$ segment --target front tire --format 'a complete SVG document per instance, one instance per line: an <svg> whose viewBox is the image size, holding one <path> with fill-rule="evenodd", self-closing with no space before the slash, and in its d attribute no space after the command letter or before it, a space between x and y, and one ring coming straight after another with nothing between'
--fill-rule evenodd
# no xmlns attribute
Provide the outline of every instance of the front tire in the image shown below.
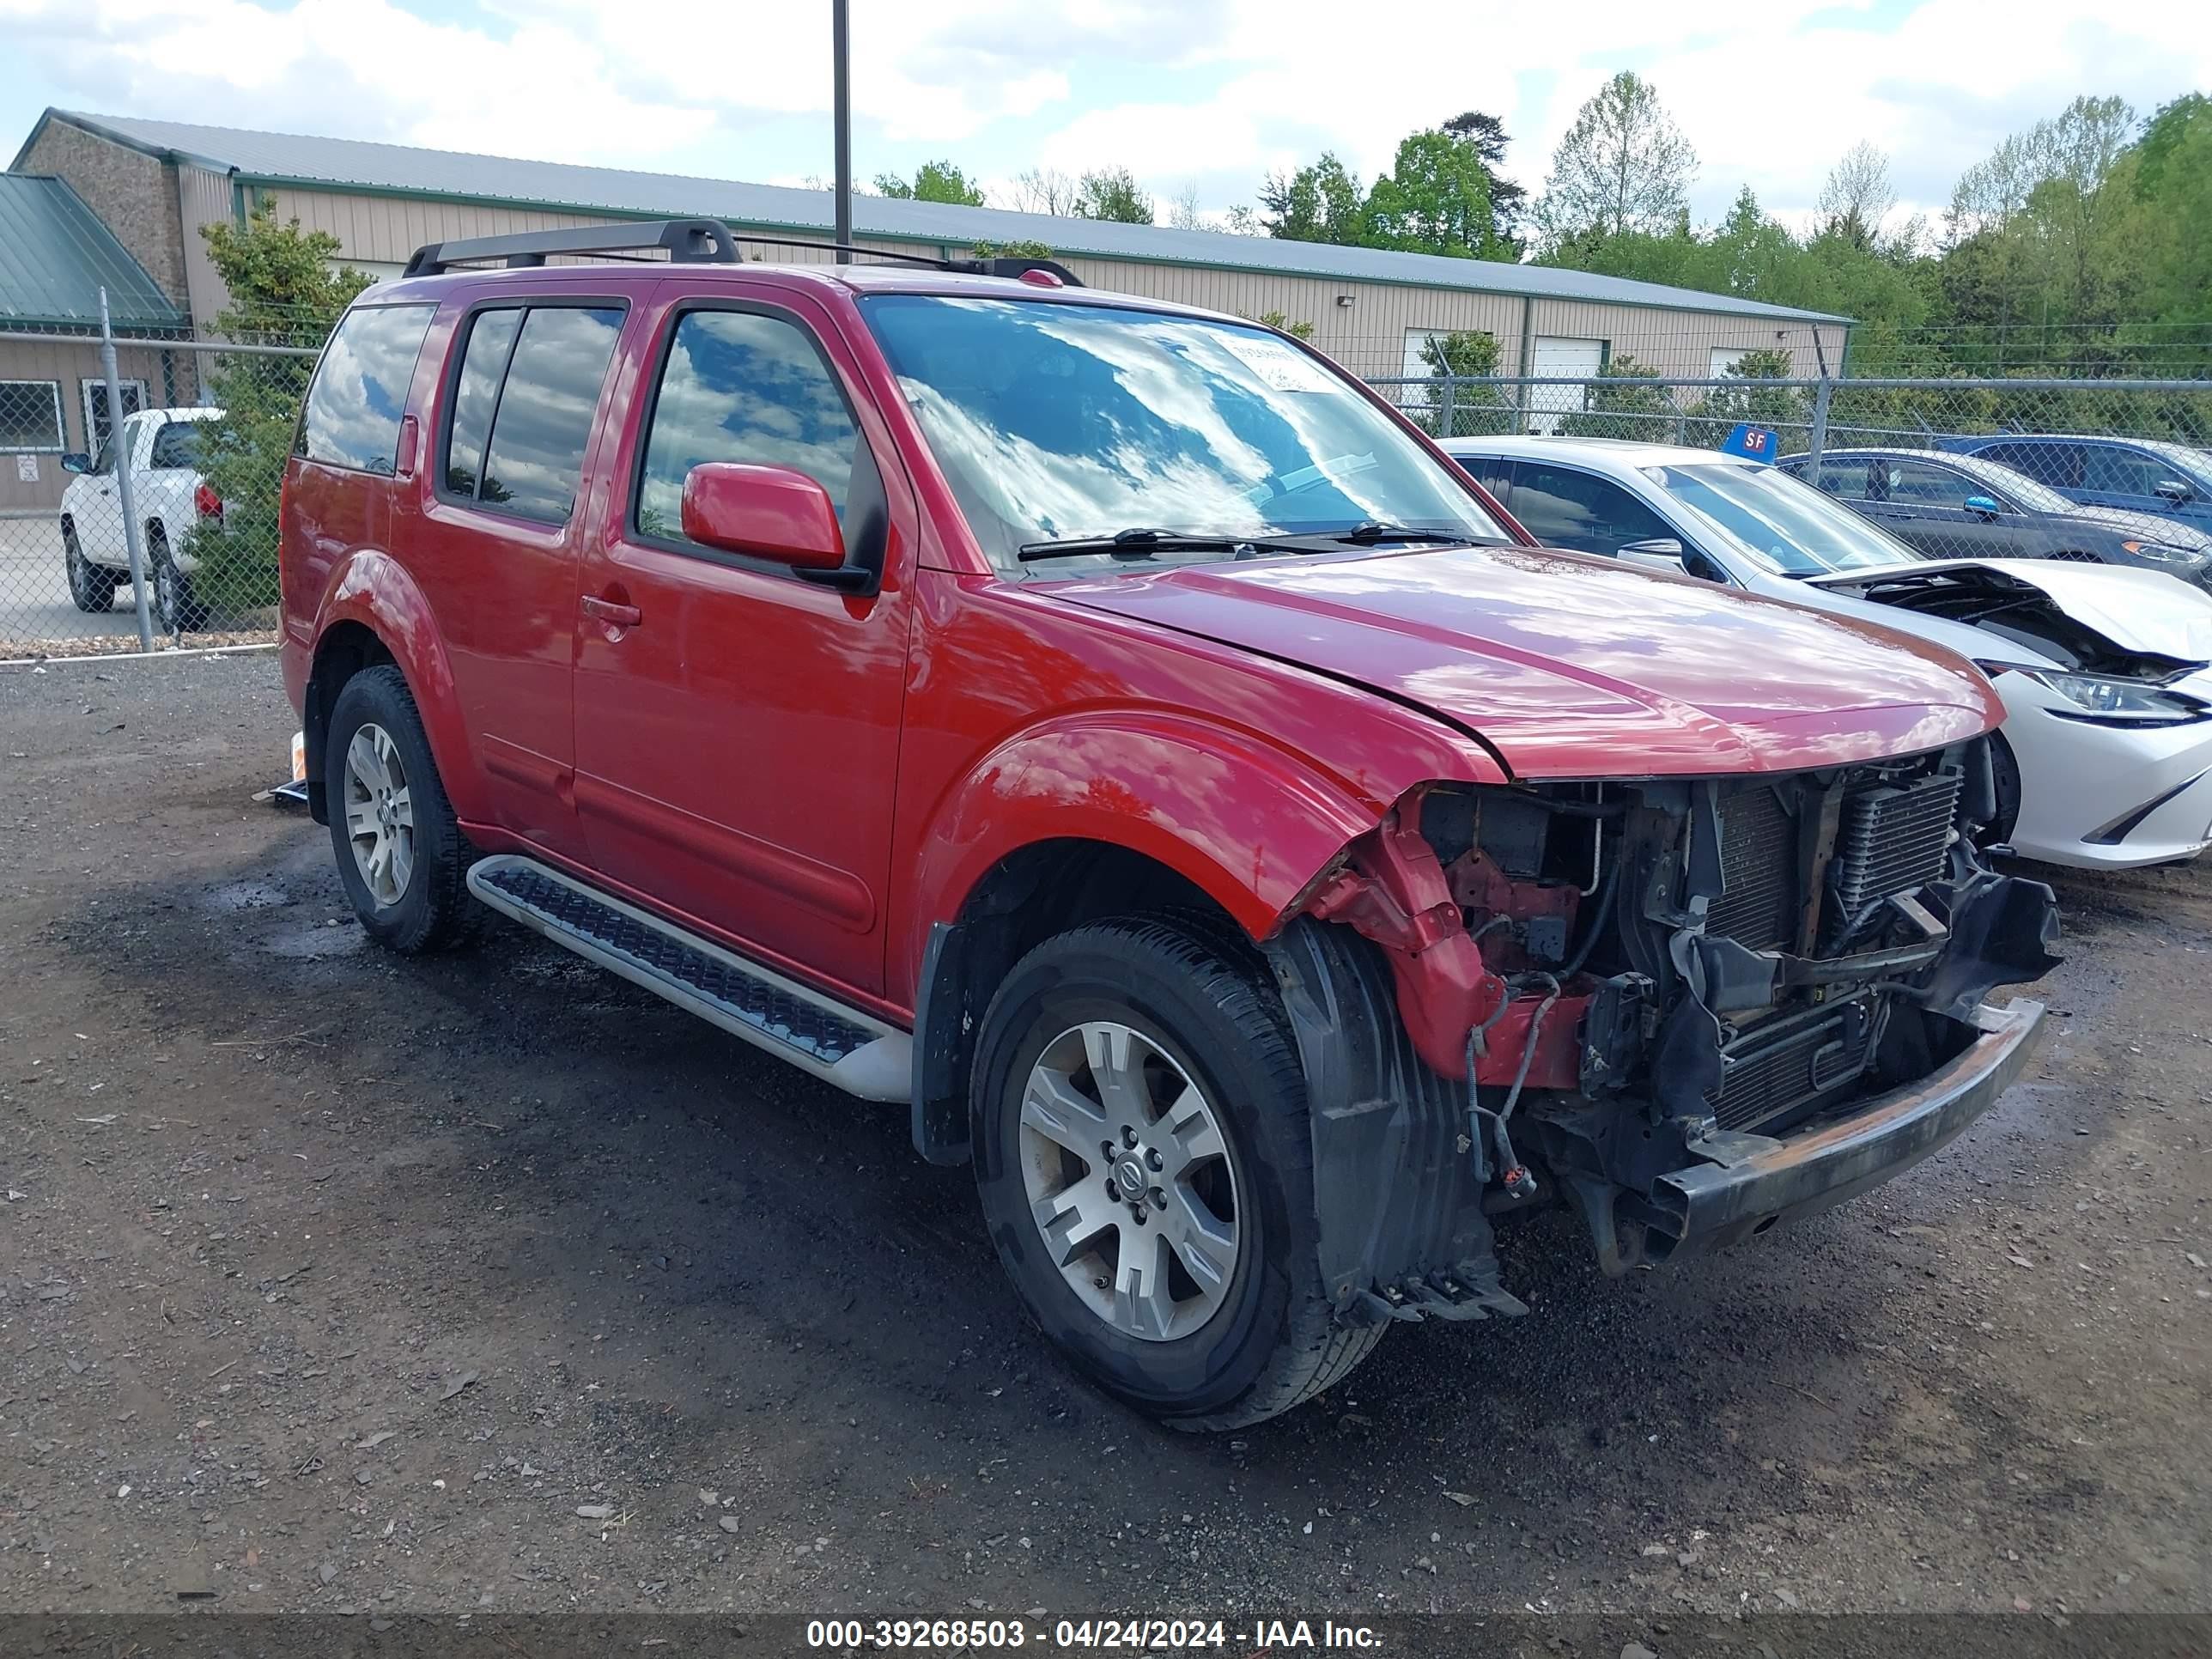
<svg viewBox="0 0 2212 1659"><path fill-rule="evenodd" d="M325 800L339 875L362 927L376 942L402 955L424 953L452 946L471 934L481 911L467 893L465 875L477 855L462 833L442 786L414 699L398 668L382 664L348 679L337 698L323 749Z"/></svg>
<svg viewBox="0 0 2212 1659"><path fill-rule="evenodd" d="M1338 1381L1374 1347L1381 1328L1339 1325L1321 1282L1304 1079L1279 1002L1259 967L1172 924L1130 920L1085 927L1039 945L1009 973L984 1017L971 1088L971 1115L981 1203L1002 1262L1041 1330L1096 1384L1118 1399L1179 1429L1226 1430L1282 1413Z"/></svg>
<svg viewBox="0 0 2212 1659"><path fill-rule="evenodd" d="M81 612L96 614L110 611L119 579L115 573L85 558L73 525L64 525L62 531L66 575L73 603Z"/></svg>

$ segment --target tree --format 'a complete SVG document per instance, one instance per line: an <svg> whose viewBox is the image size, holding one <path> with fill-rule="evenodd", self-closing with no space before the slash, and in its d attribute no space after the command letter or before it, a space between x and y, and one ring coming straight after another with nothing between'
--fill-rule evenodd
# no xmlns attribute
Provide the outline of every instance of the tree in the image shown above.
<svg viewBox="0 0 2212 1659"><path fill-rule="evenodd" d="M1207 228L1200 203L1199 189L1195 181L1188 181L1170 203L1166 222L1171 228L1182 229L1202 229Z"/></svg>
<svg viewBox="0 0 2212 1659"><path fill-rule="evenodd" d="M972 206L984 206L987 198L980 185L970 181L959 167L947 159L926 162L917 171L911 185L894 173L879 173L874 181L878 193L894 199L908 199Z"/></svg>
<svg viewBox="0 0 2212 1659"><path fill-rule="evenodd" d="M1613 356L1601 371L1602 384L1589 390L1586 410L1566 415L1559 422L1559 432L1568 436L1659 442L1671 441L1682 413L1663 387L1657 384L1658 370L1623 352Z"/></svg>
<svg viewBox="0 0 2212 1659"><path fill-rule="evenodd" d="M1474 141L1438 128L1416 132L1401 141L1391 171L1376 178L1367 198L1360 240L1369 246L1468 258L1497 257L1507 252L1497 236L1490 196L1491 174Z"/></svg>
<svg viewBox="0 0 2212 1659"><path fill-rule="evenodd" d="M1285 240L1355 246L1361 242L1364 228L1364 205L1358 177L1348 171L1332 151L1291 174L1271 173L1259 190L1261 222L1268 235Z"/></svg>
<svg viewBox="0 0 2212 1659"><path fill-rule="evenodd" d="M1249 204L1237 204L1226 210L1221 228L1229 234L1255 236L1267 234L1257 211Z"/></svg>
<svg viewBox="0 0 2212 1659"><path fill-rule="evenodd" d="M1036 259L1051 258L1054 251L1047 244L1032 240L1016 240L1003 243L980 241L969 245L969 256L979 260L1000 257Z"/></svg>
<svg viewBox="0 0 2212 1659"><path fill-rule="evenodd" d="M1510 429L1512 408L1503 390L1493 385L1468 385L1461 382L1497 375L1499 348L1494 336L1480 331L1460 331L1429 336L1423 343L1419 354L1430 378L1423 390L1429 431L1438 437L1495 435Z"/></svg>
<svg viewBox="0 0 2212 1659"><path fill-rule="evenodd" d="M1142 191L1132 173L1123 167L1088 171L1080 177L1073 210L1076 217L1139 224L1154 223L1154 208L1152 198Z"/></svg>
<svg viewBox="0 0 2212 1659"><path fill-rule="evenodd" d="M1504 257L1518 258L1520 249L1515 233L1526 204L1526 190L1520 185L1504 178L1498 170L1510 140L1499 118L1480 112L1468 111L1443 122L1442 130L1471 144L1486 172L1494 233L1501 242L1510 244L1512 251Z"/></svg>
<svg viewBox="0 0 2212 1659"><path fill-rule="evenodd" d="M1863 140L1848 150L1828 175L1817 201L1821 233L1863 251L1878 246L1884 222L1896 205L1896 196L1889 179L1887 155Z"/></svg>
<svg viewBox="0 0 2212 1659"><path fill-rule="evenodd" d="M1293 320L1279 309L1270 309L1252 320L1288 334L1301 341L1310 341L1315 331L1315 324L1307 320Z"/></svg>
<svg viewBox="0 0 2212 1659"><path fill-rule="evenodd" d="M302 397L314 365L312 359L257 354L215 357L206 390L225 413L201 428L199 471L224 508L220 519L198 519L184 550L198 562L192 580L195 600L215 616L234 615L277 602L278 500ZM371 283L368 275L336 263L342 246L329 232L303 232L298 218L278 222L274 196L263 195L242 225L219 222L200 228L210 259L228 292L228 304L213 319L217 333L239 343L321 346L351 300Z"/></svg>
<svg viewBox="0 0 2212 1659"><path fill-rule="evenodd" d="M1056 216L1073 216L1078 198L1078 181L1073 175L1054 169L1039 167L1018 174L1010 188L1014 208L1018 210Z"/></svg>
<svg viewBox="0 0 2212 1659"><path fill-rule="evenodd" d="M1544 236L1551 245L1595 236L1615 236L1632 231L1663 234L1686 214L1686 190L1698 166L1694 150L1661 103L1655 88L1632 71L1622 70L1583 105L1577 119L1557 149L1535 216Z"/></svg>
<svg viewBox="0 0 2212 1659"><path fill-rule="evenodd" d="M1695 446L1717 447L1739 422L1775 428L1785 453L1807 447L1808 396L1800 387L1763 386L1758 383L1794 378L1796 368L1790 352L1769 347L1747 350L1725 371L1724 379L1745 383L1717 389L1692 409L1686 441Z"/></svg>

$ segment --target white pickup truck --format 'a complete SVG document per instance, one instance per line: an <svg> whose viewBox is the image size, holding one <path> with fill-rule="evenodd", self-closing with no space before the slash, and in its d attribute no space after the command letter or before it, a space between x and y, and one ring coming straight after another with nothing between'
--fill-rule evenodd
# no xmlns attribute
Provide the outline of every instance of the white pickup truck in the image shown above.
<svg viewBox="0 0 2212 1659"><path fill-rule="evenodd" d="M221 517L222 505L198 471L198 423L219 417L221 408L193 407L143 410L128 415L96 459L74 453L62 458L64 470L74 474L60 505L60 529L70 591L78 610L96 614L110 609L118 587L128 585L130 563L118 466L130 466L132 499L144 533L143 547L156 626L172 634L201 627L206 611L193 597L191 582L194 563L185 549L191 527L203 517Z"/></svg>

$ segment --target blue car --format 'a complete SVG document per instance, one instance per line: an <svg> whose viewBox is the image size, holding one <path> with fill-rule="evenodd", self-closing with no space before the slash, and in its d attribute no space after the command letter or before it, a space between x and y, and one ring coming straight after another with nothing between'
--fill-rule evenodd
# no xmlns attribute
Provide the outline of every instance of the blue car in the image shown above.
<svg viewBox="0 0 2212 1659"><path fill-rule="evenodd" d="M2181 444L2148 440L2064 434L2005 434L1948 437L1939 441L1945 450L1978 456L2027 475L2077 503L2157 516L2212 534L2212 453Z"/></svg>

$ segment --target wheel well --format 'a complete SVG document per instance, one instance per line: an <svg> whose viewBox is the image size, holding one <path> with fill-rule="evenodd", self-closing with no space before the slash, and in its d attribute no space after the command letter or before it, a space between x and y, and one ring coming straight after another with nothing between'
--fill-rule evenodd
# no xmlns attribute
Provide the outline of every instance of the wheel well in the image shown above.
<svg viewBox="0 0 2212 1659"><path fill-rule="evenodd" d="M1167 915L1197 928L1227 952L1259 960L1252 942L1224 909L1193 882L1162 863L1125 848L1084 839L1042 842L1019 849L994 865L965 896L957 921L934 929L922 968L916 1030L917 1075L912 1130L917 1149L933 1163L957 1164L969 1158L968 1091L975 1042L991 998L1016 962L1044 939L1088 923L1116 917Z"/></svg>
<svg viewBox="0 0 2212 1659"><path fill-rule="evenodd" d="M323 789L323 748L331 710L345 683L367 668L396 660L389 649L371 629L356 622L343 622L329 629L319 643L303 700L303 732L307 791L311 814L316 823L327 823Z"/></svg>

